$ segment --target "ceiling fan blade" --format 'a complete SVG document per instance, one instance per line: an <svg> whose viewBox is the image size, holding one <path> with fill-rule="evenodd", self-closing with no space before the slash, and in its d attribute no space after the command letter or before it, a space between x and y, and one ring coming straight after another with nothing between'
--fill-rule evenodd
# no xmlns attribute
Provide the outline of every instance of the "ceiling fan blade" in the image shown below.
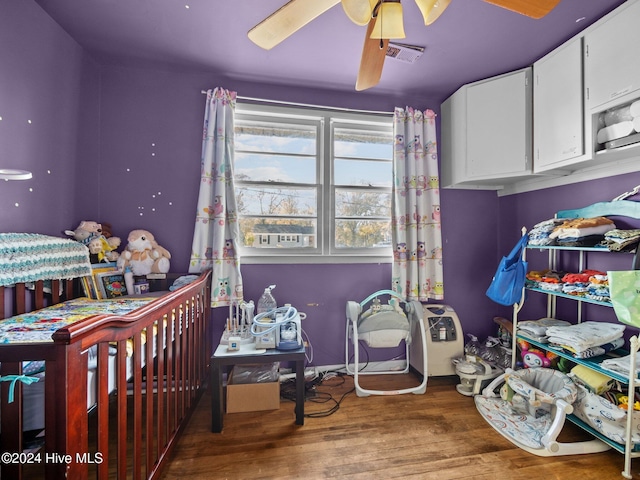
<svg viewBox="0 0 640 480"><path fill-rule="evenodd" d="M425 25L430 25L437 20L440 16L450 4L451 0L415 0L422 14L424 19Z"/></svg>
<svg viewBox="0 0 640 480"><path fill-rule="evenodd" d="M371 39L370 37L374 27L376 18L372 18L369 23L365 37L361 61L355 88L358 92L377 85L380 79L388 46L389 39Z"/></svg>
<svg viewBox="0 0 640 480"><path fill-rule="evenodd" d="M289 2L251 29L248 33L249 39L259 46L267 50L272 48L290 36L305 25L319 16L326 11L340 2L340 0L290 0Z"/></svg>
<svg viewBox="0 0 640 480"><path fill-rule="evenodd" d="M486 2L512 11L535 19L539 19L543 17L556 7L560 0L539 0L534 2L529 0L483 0Z"/></svg>
<svg viewBox="0 0 640 480"><path fill-rule="evenodd" d="M354 23L360 26L364 26L371 20L372 12L378 0L341 0L341 3L344 10L349 19Z"/></svg>

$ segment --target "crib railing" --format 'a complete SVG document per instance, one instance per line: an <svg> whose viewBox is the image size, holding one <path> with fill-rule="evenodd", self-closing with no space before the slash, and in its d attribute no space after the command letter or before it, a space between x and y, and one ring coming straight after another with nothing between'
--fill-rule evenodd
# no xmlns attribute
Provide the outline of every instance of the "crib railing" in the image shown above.
<svg viewBox="0 0 640 480"><path fill-rule="evenodd" d="M37 478L56 479L61 478L157 478L203 389L211 350L209 330L209 306L210 274L206 273L194 282L164 296L126 316L96 316L70 325L55 332L51 344L0 346L0 375L21 375L22 361L45 360L45 425L44 448L36 452L23 451L22 385L17 381L14 394L15 402L9 403L9 384L2 382L0 451L13 453L17 462L1 462L2 479ZM88 383L90 352L96 361L94 388ZM95 388L95 404L87 410L87 399L90 389Z"/></svg>

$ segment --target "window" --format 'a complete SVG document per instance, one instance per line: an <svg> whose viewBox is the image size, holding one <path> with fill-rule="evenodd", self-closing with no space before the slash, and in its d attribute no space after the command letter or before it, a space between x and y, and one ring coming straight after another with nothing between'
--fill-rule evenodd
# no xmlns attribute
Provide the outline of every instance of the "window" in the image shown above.
<svg viewBox="0 0 640 480"><path fill-rule="evenodd" d="M235 125L235 154L234 173L243 257L266 257L345 258L391 257L391 203L393 136L391 115L330 111L311 108L246 105L239 103L236 108Z"/></svg>

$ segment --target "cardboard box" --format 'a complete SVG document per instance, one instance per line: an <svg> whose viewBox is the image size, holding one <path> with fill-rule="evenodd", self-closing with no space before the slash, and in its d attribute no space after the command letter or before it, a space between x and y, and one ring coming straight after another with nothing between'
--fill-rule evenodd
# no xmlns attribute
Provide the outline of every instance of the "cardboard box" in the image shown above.
<svg viewBox="0 0 640 480"><path fill-rule="evenodd" d="M270 410L275 410L280 408L280 385L279 381L261 383L233 384L233 374L231 374L227 386L226 409L226 413L233 413Z"/></svg>

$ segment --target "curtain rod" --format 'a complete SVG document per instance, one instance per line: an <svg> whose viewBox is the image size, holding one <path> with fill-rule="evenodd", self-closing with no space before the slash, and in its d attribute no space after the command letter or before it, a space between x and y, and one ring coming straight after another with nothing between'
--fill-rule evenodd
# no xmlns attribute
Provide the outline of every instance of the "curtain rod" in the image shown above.
<svg viewBox="0 0 640 480"><path fill-rule="evenodd" d="M360 110L344 108L324 106L292 102L288 102L275 100L270 100L250 97L238 96L235 97L239 100L269 105L295 106L315 109L335 111L343 112L360 113L389 116L393 116L393 112ZM201 94L207 94L207 91L201 89Z"/></svg>

